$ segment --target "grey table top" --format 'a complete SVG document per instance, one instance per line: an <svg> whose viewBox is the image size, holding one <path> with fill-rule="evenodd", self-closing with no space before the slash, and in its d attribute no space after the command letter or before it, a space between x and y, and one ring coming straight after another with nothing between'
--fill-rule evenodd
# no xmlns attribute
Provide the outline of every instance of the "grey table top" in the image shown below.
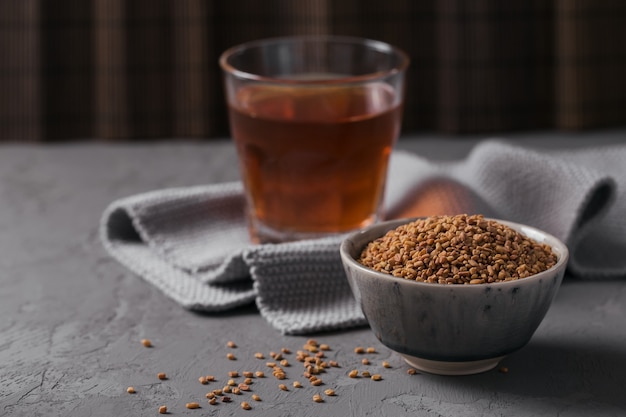
<svg viewBox="0 0 626 417"><path fill-rule="evenodd" d="M158 407L165 404L172 415L339 416L626 416L626 280L582 281L567 277L543 323L526 347L502 360L509 372L492 371L474 376L447 377L424 374L408 375L401 358L381 345L368 328L307 336L282 336L265 322L253 306L221 314L200 315L184 310L106 255L97 237L98 222L103 209L116 198L154 189L222 182L238 178L234 149L229 141L202 142L172 141L135 144L110 144L2 145L0 155L0 416L77 416L158 415ZM309 336L332 347L327 356L341 364L323 376L326 386L312 387L301 376L301 365L294 360L294 353L284 355L293 365L287 368L289 391L281 391L269 368L253 353L300 349ZM577 134L519 134L507 136L534 148L578 147L626 141L626 131ZM463 157L480 138L448 138L425 135L401 140L397 147L420 152L429 158L450 160ZM225 385L230 370L253 371L264 370L269 377L253 379L252 391L233 398L233 403L208 404L204 393ZM366 368L353 350L356 346L375 347L377 352L366 356L372 361L368 368L382 374L383 381L347 377L348 370ZM320 403L312 402L312 395L332 386L338 394ZM197 377L214 374L219 380L202 386ZM142 338L150 338L154 346L148 349L139 344ZM199 410L185 409L186 402L199 401ZM247 400L253 410L243 410L239 403ZM290 385L299 378L305 387L298 389ZM226 359L228 351L236 354L236 361ZM161 381L156 376L164 371L169 379ZM259 403L251 399L252 392L263 398ZM225 346L230 339L239 345L235 348ZM125 392L130 385L136 388L135 395ZM388 361L392 368L382 368L381 361Z"/></svg>

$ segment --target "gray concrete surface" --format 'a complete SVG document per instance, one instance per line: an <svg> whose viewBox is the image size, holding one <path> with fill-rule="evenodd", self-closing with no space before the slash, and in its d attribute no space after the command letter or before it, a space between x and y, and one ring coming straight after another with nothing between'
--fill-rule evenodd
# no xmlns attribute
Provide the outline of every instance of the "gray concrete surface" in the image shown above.
<svg viewBox="0 0 626 417"><path fill-rule="evenodd" d="M612 416L626 416L626 280L587 282L567 277L549 313L528 346L503 360L509 372L494 371L467 377L443 377L424 374L408 375L400 357L381 346L367 327L344 332L310 335L333 348L327 355L341 365L322 375L325 385L313 387L301 377L302 365L294 360L294 353L284 356L293 364L287 369L289 391L280 390L265 361L254 358L254 353L301 348L307 337L281 336L259 316L254 306L222 314L199 315L184 310L106 255L97 238L98 221L103 210L113 199L153 189L219 182L238 178L234 150L228 140L205 143L172 141L135 144L108 144L4 145L0 147L0 416L155 416L160 405L167 405L171 415L222 416ZM575 147L626 141L626 132L610 131L574 135L541 133L509 135L515 140L537 148ZM462 157L480 137L445 138L426 135L400 141L398 147L413 150L433 159L454 159ZM268 378L255 378L250 392L214 406L207 404L204 393L226 384L230 370L264 370ZM382 374L383 381L347 377L349 369L367 369ZM367 355L372 364L366 367L353 349L357 346L375 346L377 353ZM312 395L332 386L338 394L318 404L312 401ZM197 377L214 374L219 380L202 386ZM155 346L147 349L139 343L142 338L150 338ZM201 409L185 409L186 402L199 401ZM245 411L238 404L247 400L254 409ZM296 378L305 386L299 390L290 385ZM169 379L160 382L156 373L165 372ZM252 391L262 398L261 403L251 400ZM236 341L238 348L227 348L226 341ZM228 352L235 353L237 361L225 359ZM135 386L136 394L125 393L127 386ZM382 360L389 361L391 368L381 367Z"/></svg>

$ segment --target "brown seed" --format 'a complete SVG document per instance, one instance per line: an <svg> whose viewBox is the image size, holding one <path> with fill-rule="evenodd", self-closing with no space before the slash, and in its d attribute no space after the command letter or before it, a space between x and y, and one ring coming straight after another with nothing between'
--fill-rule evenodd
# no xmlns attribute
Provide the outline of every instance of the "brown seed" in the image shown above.
<svg viewBox="0 0 626 417"><path fill-rule="evenodd" d="M266 362L266 366L272 368L276 367L278 365L274 362Z"/></svg>
<svg viewBox="0 0 626 417"><path fill-rule="evenodd" d="M375 381L379 381L382 380L382 376L379 374L375 374L371 376L371 379Z"/></svg>
<svg viewBox="0 0 626 417"><path fill-rule="evenodd" d="M135 387L129 386L126 391L128 392L126 393L132 394L136 393L136 390L133 388Z"/></svg>
<svg viewBox="0 0 626 417"><path fill-rule="evenodd" d="M231 393L231 386L229 385L227 385L223 387L222 390L223 393Z"/></svg>
<svg viewBox="0 0 626 417"><path fill-rule="evenodd" d="M279 388L284 391L288 391L288 389L286 385L284 384L279 384Z"/></svg>
<svg viewBox="0 0 626 417"><path fill-rule="evenodd" d="M243 408L245 410L250 410L252 407L248 404L250 403L248 403L244 401L244 402L241 403L241 408Z"/></svg>
<svg viewBox="0 0 626 417"><path fill-rule="evenodd" d="M348 375L351 378L357 378L358 376L358 370L351 370Z"/></svg>
<svg viewBox="0 0 626 417"><path fill-rule="evenodd" d="M322 397L320 396L322 395L316 394L313 397L313 401L317 402L319 403L324 401Z"/></svg>
<svg viewBox="0 0 626 417"><path fill-rule="evenodd" d="M323 392L328 396L335 396L336 394L334 390L332 389L327 389Z"/></svg>
<svg viewBox="0 0 626 417"><path fill-rule="evenodd" d="M503 373L507 373L509 372L509 368L504 366L502 366L499 368L499 372Z"/></svg>
<svg viewBox="0 0 626 417"><path fill-rule="evenodd" d="M318 344L317 340L313 339L308 339L306 343L308 345L314 346L318 346Z"/></svg>
<svg viewBox="0 0 626 417"><path fill-rule="evenodd" d="M215 398L215 394L213 392L209 392L204 396L208 399L210 399Z"/></svg>
<svg viewBox="0 0 626 417"><path fill-rule="evenodd" d="M190 403L186 403L186 408L191 409L195 409L200 408L200 405L196 402L188 402Z"/></svg>
<svg viewBox="0 0 626 417"><path fill-rule="evenodd" d="M252 378L247 378L244 380L244 384L245 384L249 385L253 383L253 382Z"/></svg>
<svg viewBox="0 0 626 417"><path fill-rule="evenodd" d="M232 353L227 353L226 357L228 358L226 359L232 360L236 360L236 358L234 354Z"/></svg>
<svg viewBox="0 0 626 417"><path fill-rule="evenodd" d="M228 387L229 386L234 386L238 384L232 379L229 379L227 382Z"/></svg>
<svg viewBox="0 0 626 417"><path fill-rule="evenodd" d="M236 395L240 395L241 393L241 392L240 388L236 387L233 387L232 389L232 393Z"/></svg>
<svg viewBox="0 0 626 417"><path fill-rule="evenodd" d="M229 371L228 373L229 377L234 378L239 377L239 373L236 371Z"/></svg>
<svg viewBox="0 0 626 417"><path fill-rule="evenodd" d="M323 383L324 382L320 379L315 379L310 381L311 385L316 386L322 385Z"/></svg>
<svg viewBox="0 0 626 417"><path fill-rule="evenodd" d="M254 400L257 401L261 401L261 399L259 395L255 394L254 394L250 397Z"/></svg>
<svg viewBox="0 0 626 417"><path fill-rule="evenodd" d="M285 367L290 366L289 362L285 359L284 359L280 361L280 365Z"/></svg>
<svg viewBox="0 0 626 417"><path fill-rule="evenodd" d="M208 384L208 382L205 377L201 376L203 377L199 377L199 382L204 385Z"/></svg>
<svg viewBox="0 0 626 417"><path fill-rule="evenodd" d="M330 346L327 344L320 344L319 346L320 350L324 351L328 351L330 350Z"/></svg>
<svg viewBox="0 0 626 417"><path fill-rule="evenodd" d="M365 349L364 348L359 346L354 349L354 352L358 354L362 354L365 353Z"/></svg>
<svg viewBox="0 0 626 417"><path fill-rule="evenodd" d="M376 349L373 347L367 347L366 350L367 353L376 353Z"/></svg>
<svg viewBox="0 0 626 417"><path fill-rule="evenodd" d="M148 339L141 339L141 344L145 347L147 348L152 347L152 344L150 340Z"/></svg>
<svg viewBox="0 0 626 417"><path fill-rule="evenodd" d="M298 381L294 381L292 385L293 385L294 388L302 388L302 384Z"/></svg>
<svg viewBox="0 0 626 417"><path fill-rule="evenodd" d="M213 405L217 404L217 398L215 397L211 398L210 398L208 402L209 402L209 404Z"/></svg>
<svg viewBox="0 0 626 417"><path fill-rule="evenodd" d="M161 380L165 380L167 379L167 375L164 373L158 373L157 376L157 378Z"/></svg>
<svg viewBox="0 0 626 417"><path fill-rule="evenodd" d="M250 389L250 387L246 384L239 384L238 388L243 391L249 391Z"/></svg>
<svg viewBox="0 0 626 417"><path fill-rule="evenodd" d="M226 403L231 402L232 399L231 398L227 396L223 396L221 399L222 402Z"/></svg>
<svg viewBox="0 0 626 417"><path fill-rule="evenodd" d="M227 343L227 347L231 348L235 348L238 346L232 341L228 341Z"/></svg>
<svg viewBox="0 0 626 417"><path fill-rule="evenodd" d="M285 354L290 354L291 352L291 350L287 348L283 347L282 349L281 347L281 352Z"/></svg>
<svg viewBox="0 0 626 417"><path fill-rule="evenodd" d="M222 394L222 390L220 389L216 389L212 391L214 395L219 396L223 395Z"/></svg>
<svg viewBox="0 0 626 417"><path fill-rule="evenodd" d="M244 377L248 378L252 378L254 377L254 373L249 371L244 371L243 374Z"/></svg>
<svg viewBox="0 0 626 417"><path fill-rule="evenodd" d="M330 362L329 360L329 365L333 367L339 367L338 362L334 361L336 360L331 360Z"/></svg>
<svg viewBox="0 0 626 417"><path fill-rule="evenodd" d="M370 363L370 362L367 358L363 358L361 362L364 365L369 365Z"/></svg>
<svg viewBox="0 0 626 417"><path fill-rule="evenodd" d="M264 372L260 371L256 371L255 373L256 377L260 378L264 378L265 376Z"/></svg>
<svg viewBox="0 0 626 417"><path fill-rule="evenodd" d="M205 377L206 381L209 382L215 381L215 377L212 375L208 375L206 376Z"/></svg>
<svg viewBox="0 0 626 417"><path fill-rule="evenodd" d="M264 359L264 355L262 353L258 352L253 355L258 359Z"/></svg>
<svg viewBox="0 0 626 417"><path fill-rule="evenodd" d="M361 375L364 377L370 377L371 375L371 373L367 370L365 370L361 372Z"/></svg>
<svg viewBox="0 0 626 417"><path fill-rule="evenodd" d="M161 414L166 414L167 412L167 406L163 405L159 407L158 412Z"/></svg>
<svg viewBox="0 0 626 417"><path fill-rule="evenodd" d="M413 375L417 374L417 370L413 368L409 368L407 371L407 374L412 375Z"/></svg>
<svg viewBox="0 0 626 417"><path fill-rule="evenodd" d="M382 366L385 368L391 368L391 366L389 362L387 361L382 361Z"/></svg>

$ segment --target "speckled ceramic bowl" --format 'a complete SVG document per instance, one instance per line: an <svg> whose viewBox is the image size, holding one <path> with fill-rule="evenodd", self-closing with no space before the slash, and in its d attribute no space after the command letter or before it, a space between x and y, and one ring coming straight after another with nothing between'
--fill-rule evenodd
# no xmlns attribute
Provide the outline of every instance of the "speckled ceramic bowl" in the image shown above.
<svg viewBox="0 0 626 417"><path fill-rule="evenodd" d="M494 368L504 356L521 348L528 342L543 319L555 296L563 278L568 258L568 248L556 238L535 228L505 221L497 220L539 242L549 244L558 258L557 264L547 271L520 280L489 284L467 285L445 285L412 281L381 273L360 264L356 260L367 244L394 228L411 220L405 219L380 223L348 236L341 245L340 252L349 283L353 293L377 338L386 346L402 355L411 366L429 373L448 375L459 375L479 373Z"/></svg>

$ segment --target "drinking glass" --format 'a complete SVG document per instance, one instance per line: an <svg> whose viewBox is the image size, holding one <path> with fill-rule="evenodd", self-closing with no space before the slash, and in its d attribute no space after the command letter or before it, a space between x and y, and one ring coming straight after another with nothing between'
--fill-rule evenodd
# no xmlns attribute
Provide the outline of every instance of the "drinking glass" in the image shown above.
<svg viewBox="0 0 626 417"><path fill-rule="evenodd" d="M253 41L229 49L220 56L231 132L237 151L238 161L246 197L251 240L258 243L281 242L313 238L356 230L377 221L380 217L389 157L401 127L405 75L409 62L407 55L397 47L375 40L336 36L306 36L277 38Z"/></svg>

